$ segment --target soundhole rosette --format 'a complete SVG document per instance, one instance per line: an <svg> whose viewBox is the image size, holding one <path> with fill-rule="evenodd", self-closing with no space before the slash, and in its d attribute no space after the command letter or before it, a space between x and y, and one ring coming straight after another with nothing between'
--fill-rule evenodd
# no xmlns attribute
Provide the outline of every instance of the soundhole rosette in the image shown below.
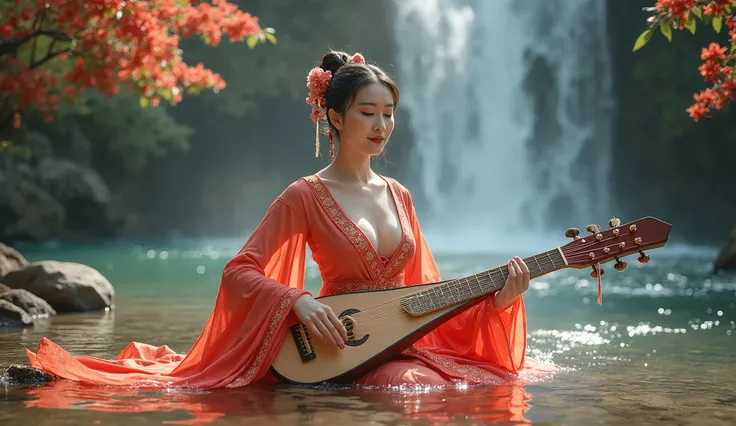
<svg viewBox="0 0 736 426"><path fill-rule="evenodd" d="M345 345L353 347L362 345L370 337L367 333L358 340L359 333L359 323L353 316L351 316L361 311L354 309L349 309L342 312L338 317L345 328L348 336L348 340Z"/></svg>

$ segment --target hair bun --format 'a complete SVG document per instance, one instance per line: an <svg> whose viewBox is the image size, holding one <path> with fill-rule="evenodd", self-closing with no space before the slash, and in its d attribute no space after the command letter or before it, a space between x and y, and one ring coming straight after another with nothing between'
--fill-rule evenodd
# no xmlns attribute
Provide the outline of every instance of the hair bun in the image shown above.
<svg viewBox="0 0 736 426"><path fill-rule="evenodd" d="M331 51L324 54L321 62L320 67L324 70L332 72L333 77L341 67L348 63L350 56L346 52L338 51Z"/></svg>

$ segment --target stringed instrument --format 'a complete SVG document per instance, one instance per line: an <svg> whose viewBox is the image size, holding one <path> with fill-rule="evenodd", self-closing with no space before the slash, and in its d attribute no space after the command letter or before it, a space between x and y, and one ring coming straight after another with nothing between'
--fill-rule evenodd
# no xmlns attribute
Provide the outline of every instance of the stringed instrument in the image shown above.
<svg viewBox="0 0 736 426"><path fill-rule="evenodd" d="M338 349L329 340L313 339L302 323L291 325L271 366L271 371L283 381L300 384L315 384L325 382L347 382L392 358L437 327L503 287L507 278L507 270L505 265L460 278L390 289L358 292L318 297L319 302L332 308L348 332L348 340L343 350ZM668 239L671 225L653 217L646 217L623 225L615 217L609 221L610 228L602 231L598 225L588 225L587 230L592 233L581 238L579 229L571 228L564 234L573 240L562 246L524 259L533 279L563 268L593 268L590 277L600 280L603 271L599 265L615 259L614 270L621 272L628 266L621 258L638 252L638 262L649 263L650 257L643 251L664 246Z"/></svg>

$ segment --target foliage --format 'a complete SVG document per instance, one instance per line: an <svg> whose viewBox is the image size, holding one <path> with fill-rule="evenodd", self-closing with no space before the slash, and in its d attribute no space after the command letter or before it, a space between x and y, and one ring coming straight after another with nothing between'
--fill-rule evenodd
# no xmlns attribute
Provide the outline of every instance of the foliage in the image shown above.
<svg viewBox="0 0 736 426"><path fill-rule="evenodd" d="M151 157L160 158L172 151L186 151L189 146L188 141L192 131L190 127L177 122L169 113L166 105L157 108L141 109L136 98L131 96L117 96L109 98L95 91L91 91L85 95L87 108L75 111L72 118L80 124L86 136L96 142L98 157L105 159L105 163L115 166L125 173L134 173L142 169Z"/></svg>
<svg viewBox="0 0 736 426"><path fill-rule="evenodd" d="M256 49L245 56L237 44L224 44L214 49L208 49L195 39L184 42L184 56L187 61L206 63L228 82L228 89L216 94L211 92L197 98L195 102L205 104L208 112L216 111L237 118L252 116L263 106L266 99L281 99L292 102L304 111L304 123L308 126L310 109L305 102L307 95L306 80L308 71L318 64L323 53L330 49L344 50L351 53L358 51L365 53L366 61L390 68L394 62L393 51L394 42L391 24L392 1L364 2L325 0L308 0L296 3L292 0L233 0L279 30L278 49ZM178 107L173 113L177 115L183 111Z"/></svg>
<svg viewBox="0 0 736 426"><path fill-rule="evenodd" d="M736 73L734 66L736 59L736 17L734 17L734 0L658 0L654 7L645 9L653 14L647 20L649 28L640 34L635 42L633 50L638 50L647 44L658 28L663 36L672 41L672 29L682 30L686 28L695 35L698 20L712 27L717 33L721 33L724 23L728 29L730 47L722 47L718 42L711 42L708 47L702 49L701 59L704 63L699 67L700 75L712 86L694 95L695 103L686 110L696 122L713 109L720 110L727 106L733 97L736 86Z"/></svg>
<svg viewBox="0 0 736 426"><path fill-rule="evenodd" d="M261 29L257 19L226 0L161 0L147 1L103 0L11 0L0 6L0 38L0 110L11 113L0 125L4 129L12 120L17 128L20 124L20 114L33 106L51 121L54 112L62 102L77 102L83 89L94 88L112 97L123 85L140 97L140 106L158 105L162 98L174 105L181 100L184 93L197 93L203 89L222 90L225 86L225 80L201 64L190 66L183 62L180 38L199 36L206 45L217 46L225 36L231 41L245 40L250 48L263 41L276 42L271 29Z"/></svg>

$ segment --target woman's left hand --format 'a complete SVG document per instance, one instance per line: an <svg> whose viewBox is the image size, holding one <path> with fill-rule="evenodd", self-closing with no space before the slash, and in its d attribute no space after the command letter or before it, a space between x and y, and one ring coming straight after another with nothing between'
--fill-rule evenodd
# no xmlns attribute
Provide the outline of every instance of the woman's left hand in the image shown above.
<svg viewBox="0 0 736 426"><path fill-rule="evenodd" d="M518 296L522 294L528 289L530 280L530 272L526 264L518 255L508 262L508 277L503 288L494 295L494 303L498 309L503 310L512 304Z"/></svg>

